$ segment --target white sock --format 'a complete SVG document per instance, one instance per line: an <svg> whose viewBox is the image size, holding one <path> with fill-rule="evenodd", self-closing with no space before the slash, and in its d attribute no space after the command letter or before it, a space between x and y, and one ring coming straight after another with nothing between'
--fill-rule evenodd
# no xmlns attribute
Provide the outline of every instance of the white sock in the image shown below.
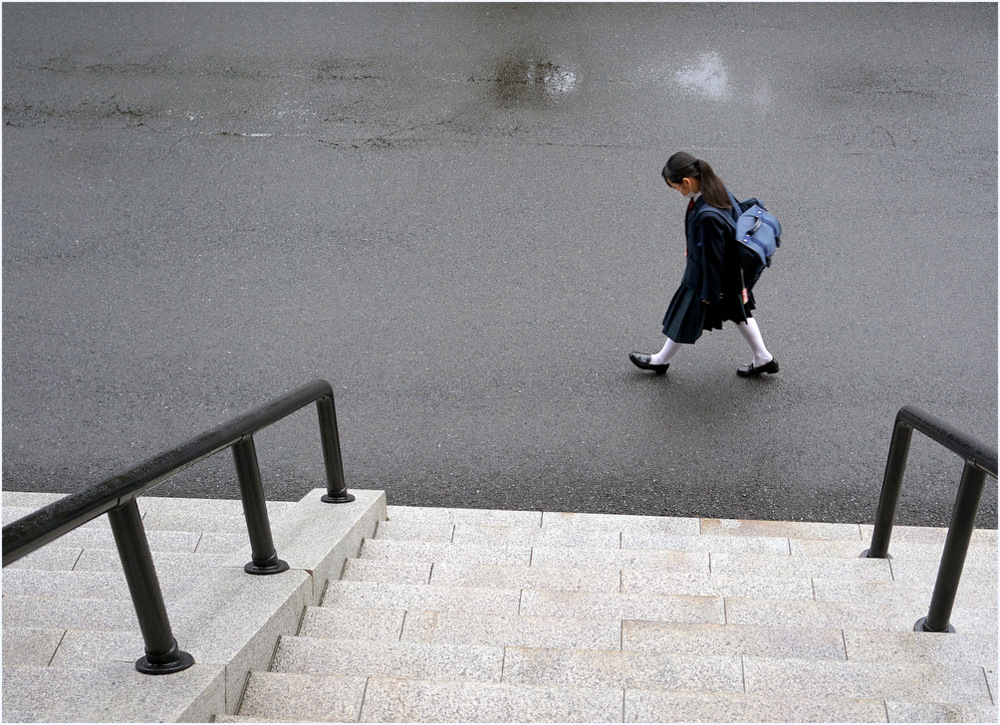
<svg viewBox="0 0 1000 725"><path fill-rule="evenodd" d="M755 319L751 317L744 323L738 323L737 328L753 352L753 363L754 367L759 367L764 365L771 361L773 357L766 348L761 335L759 328Z"/></svg>
<svg viewBox="0 0 1000 725"><path fill-rule="evenodd" d="M651 356L650 364L661 365L668 364L673 357L682 349L683 345L668 338L660 352Z"/></svg>

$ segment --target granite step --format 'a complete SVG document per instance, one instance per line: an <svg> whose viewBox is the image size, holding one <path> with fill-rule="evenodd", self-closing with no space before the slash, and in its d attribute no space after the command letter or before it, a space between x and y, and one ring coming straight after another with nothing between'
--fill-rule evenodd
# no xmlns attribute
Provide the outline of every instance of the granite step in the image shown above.
<svg viewBox="0 0 1000 725"><path fill-rule="evenodd" d="M317 607L306 609L299 635L317 638L415 642L491 646L517 645L571 647L606 649L619 647L621 643L622 624L620 620L579 618L573 619L523 616L515 614L497 615L471 614L467 612L443 612L408 610L372 610Z"/></svg>
<svg viewBox="0 0 1000 725"><path fill-rule="evenodd" d="M322 639L302 636L281 638L271 672L360 678L385 677L446 682L486 682L537 687L569 687L751 695L802 698L839 698L849 691L854 698L921 703L954 703L985 707L993 705L988 674L982 666L916 662L860 662L791 658L770 658L741 655L686 654L613 650L489 646Z"/></svg>
<svg viewBox="0 0 1000 725"><path fill-rule="evenodd" d="M256 721L279 721L292 712L299 721L318 722L622 722L623 694L619 689L515 686L497 682L465 681L444 682L433 680L385 677L351 678L273 673L253 673L248 684L241 712ZM319 698L308 696L318 691L325 694Z"/></svg>
<svg viewBox="0 0 1000 725"><path fill-rule="evenodd" d="M707 534L689 535L626 531L578 526L504 527L462 523L423 523L411 517L381 522L375 536L377 541L420 542L429 545L410 547L409 558L425 561L432 560L453 562L467 560L492 561L479 549L473 548L465 555L442 545L503 547L502 562L492 559L499 566L525 556L524 547L537 547L688 552L706 552L712 554L769 554L828 559L855 560L869 544L856 538L838 540ZM913 580L935 578L943 548L942 536L929 533L934 529L913 529L897 527L891 553L902 577ZM997 566L996 536L980 534L973 538L965 563L965 571L968 577L989 577ZM373 543L367 556L381 559L392 558L394 549ZM539 553L545 557L553 554L544 550ZM724 559L720 558L720 566L726 566Z"/></svg>
<svg viewBox="0 0 1000 725"><path fill-rule="evenodd" d="M765 625L779 623L790 626L810 626L826 628L904 631L911 631L918 619L927 615L930 598L929 591L927 597L910 601L900 599L860 602L788 600L739 598L725 598L726 622L733 624ZM960 633L994 636L997 631L997 608L966 608L957 606L952 611L951 622Z"/></svg>
<svg viewBox="0 0 1000 725"><path fill-rule="evenodd" d="M416 541L462 545L552 546L565 547L624 549L661 549L681 551L735 551L785 554L789 553L789 539L777 537L741 537L637 531L622 531L611 529L546 526L536 527L505 527L470 524L424 524L414 521L400 521L390 520L379 524L375 538L379 540Z"/></svg>
<svg viewBox="0 0 1000 725"><path fill-rule="evenodd" d="M996 721L997 622L996 531L976 531L952 620L959 634L913 633L913 622L926 614L944 536L939 529L896 527L888 560L860 560L872 530L862 525L402 507L382 507L386 520L353 530L333 557L322 534L338 507L277 505L272 523L280 556L286 546L302 579L291 598L283 592L282 625L250 647L255 665L223 666L242 645L217 645L192 633L218 629L205 624L201 588L223 601L250 604L269 586L288 588L280 576L247 587L239 552L249 553L240 503L161 500L140 505L173 621L196 655L202 678L225 693L210 710L216 721L604 722L889 721ZM97 679L122 679L141 642L107 523L93 522L61 548L50 546L22 560L41 570L4 569L4 717L24 720L62 717L42 699L16 698L8 689L54 682L53 672L73 672L93 661L108 662ZM202 582L186 568L212 560L219 577ZM304 555L318 542L325 553ZM191 718L192 710L163 719ZM114 711L133 712L131 702Z"/></svg>
<svg viewBox="0 0 1000 725"><path fill-rule="evenodd" d="M402 522L418 525L446 524L520 528L535 528L560 529L570 531L607 531L691 536L708 535L747 537L795 538L808 539L862 541L870 540L870 526L866 537L862 535L863 527L855 524L773 521L758 521L680 517L524 511L494 511L490 510L387 506L388 522Z"/></svg>
<svg viewBox="0 0 1000 725"><path fill-rule="evenodd" d="M993 705L990 687L995 687L996 677L977 665L916 662L833 662L797 659L774 659L743 657L746 693L798 697L835 697L844 692L851 692L852 696L915 703L954 703L984 707Z"/></svg>
<svg viewBox="0 0 1000 725"><path fill-rule="evenodd" d="M476 612L482 615L513 615L553 617L578 617L592 619L644 619L664 621L725 622L725 612L722 598L710 597L569 591L495 589L425 585L386 584L360 581L341 581L330 583L321 606L330 608L397 609L437 612Z"/></svg>
<svg viewBox="0 0 1000 725"><path fill-rule="evenodd" d="M928 599L933 587L925 581L898 583L890 580L840 579L824 579L801 576L794 578L777 578L742 572L716 573L702 570L679 572L658 569L570 568L566 567L497 565L460 562L399 561L366 559L356 559L347 561L342 580L410 584L432 584L444 586L506 589L615 592L699 596L798 599L827 599L833 601L860 601L921 598ZM966 598L971 585L961 589L959 602ZM980 595L989 602L989 590Z"/></svg>
<svg viewBox="0 0 1000 725"><path fill-rule="evenodd" d="M365 540L359 559L387 562L421 562L431 564L470 564L500 566L543 567L567 569L645 570L741 575L752 573L757 577L785 579L827 578L869 580L934 581L938 564L933 558L860 559L861 549L849 556L802 555L746 552L742 551L715 552L708 550L695 550L594 548L541 545L481 544L457 544L433 541L383 539ZM983 556L982 566L973 561L965 569L968 578L980 583L994 575L996 565Z"/></svg>
<svg viewBox="0 0 1000 725"><path fill-rule="evenodd" d="M716 623L681 623L643 620L598 619L509 615L486 615L461 612L431 612L396 610L364 610L308 608L299 634L317 638L423 642L441 644L458 644L636 651L654 651L693 654L781 656L798 657L814 656L823 659L847 659L842 630L770 626L728 625ZM865 643L862 639L858 644L859 651L867 651Z"/></svg>
<svg viewBox="0 0 1000 725"><path fill-rule="evenodd" d="M282 721L337 722L699 722L887 722L908 722L955 721L988 722L995 718L995 706L930 703L900 703L878 699L816 698L780 697L738 693L676 692L636 689L518 685L484 682L454 682L393 678L348 678L277 673L254 673L248 684L241 717L219 718L226 722ZM314 692L324 692L324 698L309 697Z"/></svg>
<svg viewBox="0 0 1000 725"><path fill-rule="evenodd" d="M761 658L748 656L722 657L655 653L613 652L508 647L505 651L503 681L536 685L617 687L671 692L690 691L809 698L838 698L849 692L852 698L913 702L969 704L979 707L992 705L988 677L982 666L933 663L879 663L804 659Z"/></svg>
<svg viewBox="0 0 1000 725"><path fill-rule="evenodd" d="M500 681L504 658L504 646L446 645L411 642L387 642L368 640L341 640L298 636L283 637L279 640L270 671L316 675L332 675L354 677L395 677L452 681Z"/></svg>
<svg viewBox="0 0 1000 725"><path fill-rule="evenodd" d="M952 634L914 632L910 629L888 630L759 624L673 622L606 618L600 619L415 611L384 609L335 609L310 607L305 612L299 634L315 638L421 642L445 644L489 645L677 653L868 661L946 661L991 667L997 660L997 640L974 632Z"/></svg>

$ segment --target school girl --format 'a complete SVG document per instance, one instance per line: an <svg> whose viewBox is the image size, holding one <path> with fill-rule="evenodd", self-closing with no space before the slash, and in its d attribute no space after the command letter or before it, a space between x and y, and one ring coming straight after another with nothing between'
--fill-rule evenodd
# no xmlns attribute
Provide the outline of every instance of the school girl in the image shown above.
<svg viewBox="0 0 1000 725"><path fill-rule="evenodd" d="M778 363L766 348L756 321L751 314L756 305L751 291L744 298L735 243L727 243L734 231L712 213L698 217L697 211L706 204L722 210L732 210L732 204L725 186L708 163L683 151L670 157L661 173L666 183L688 201L686 219L686 267L681 284L671 300L663 321L663 332L668 338L657 354L630 353L629 358L637 367L659 374L666 372L673 357L687 345L694 344L705 330L722 329L723 321L733 321L752 350L754 361L737 369L738 376L751 377L779 372Z"/></svg>

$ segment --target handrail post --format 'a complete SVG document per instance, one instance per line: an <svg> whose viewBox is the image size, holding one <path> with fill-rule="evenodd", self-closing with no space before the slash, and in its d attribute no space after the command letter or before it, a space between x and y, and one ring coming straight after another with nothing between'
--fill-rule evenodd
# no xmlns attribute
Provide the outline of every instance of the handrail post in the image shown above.
<svg viewBox="0 0 1000 725"><path fill-rule="evenodd" d="M188 653L180 650L172 633L143 525L135 498L130 498L128 502L107 512L113 534L144 641L146 654L135 662L135 669L144 674L168 674L186 669L194 664L194 658Z"/></svg>
<svg viewBox="0 0 1000 725"><path fill-rule="evenodd" d="M329 394L316 400L327 482L327 493L320 499L327 503L348 503L355 500L355 496L347 492L342 463L342 458L333 395Z"/></svg>
<svg viewBox="0 0 1000 725"><path fill-rule="evenodd" d="M914 627L914 631L943 632L956 632L950 622L950 618L969 545L973 532L986 477L986 473L970 462L966 462L958 492L927 616L918 620Z"/></svg>
<svg viewBox="0 0 1000 725"><path fill-rule="evenodd" d="M248 436L233 445L233 453L243 507L251 545L252 560L243 567L248 574L265 575L277 574L288 570L289 566L286 562L278 558L273 542L272 534L268 518L253 437Z"/></svg>
<svg viewBox="0 0 1000 725"><path fill-rule="evenodd" d="M888 549L902 481L912 436L913 428L897 415L889 450L870 548L862 553L861 558L889 558Z"/></svg>

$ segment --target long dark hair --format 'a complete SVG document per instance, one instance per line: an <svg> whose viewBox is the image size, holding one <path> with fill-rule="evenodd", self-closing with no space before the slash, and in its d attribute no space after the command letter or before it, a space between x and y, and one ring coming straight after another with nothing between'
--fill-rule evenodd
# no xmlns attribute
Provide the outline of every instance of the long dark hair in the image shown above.
<svg viewBox="0 0 1000 725"><path fill-rule="evenodd" d="M701 192L708 204L719 209L726 209L732 206L725 186L706 161L697 159L691 154L684 152L678 152L671 156L664 167L662 173L663 177L666 181L678 184L685 178L695 178L699 180Z"/></svg>

